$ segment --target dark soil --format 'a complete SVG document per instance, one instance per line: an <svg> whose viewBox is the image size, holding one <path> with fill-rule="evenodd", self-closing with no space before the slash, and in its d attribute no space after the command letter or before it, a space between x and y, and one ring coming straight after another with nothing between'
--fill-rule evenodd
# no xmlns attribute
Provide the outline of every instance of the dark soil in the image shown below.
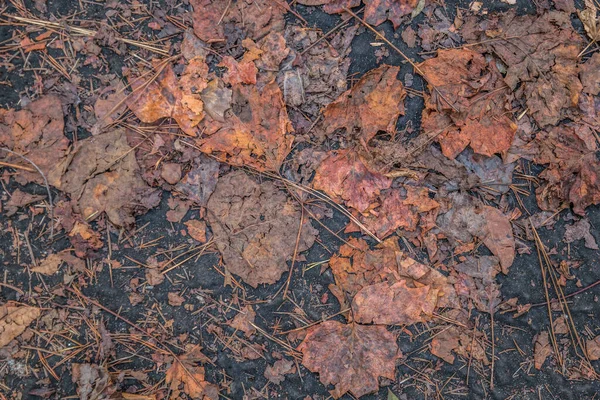
<svg viewBox="0 0 600 400"><path fill-rule="evenodd" d="M138 278L144 282L144 269L131 260L143 261L161 250L174 257L189 247L191 239L181 235L184 225L165 221L169 194L165 193L159 207L138 218L136 225L143 228L128 240L120 240L118 231L111 229L112 257L126 267L110 272L105 264L94 276L81 278L82 293L139 326L154 325L144 321L173 322L167 336L189 335L185 342L202 344L204 352L213 362L206 365L208 381L221 384L224 398L240 399L262 393L263 398L327 398L329 394L316 375L301 366L298 374L288 375L280 386L269 384L263 375L265 368L286 353L286 349L258 332L251 341L265 346L264 359L244 361L222 342L235 333L224 322L235 315L238 301L242 294L239 288L225 286L218 254L213 253L189 260L168 274L168 280L156 287L146 285L142 290L143 302L135 306L130 306L131 279ZM566 380L552 358L540 372L532 367L534 336L549 328L546 306L537 306L518 318L512 318L512 313L495 315L495 340L494 390L490 390L490 366L469 365L469 360L457 359L452 366L421 350L429 336L425 325L397 331L399 347L405 355L397 369L396 381L366 399L386 399L390 390L402 399L592 399L600 390L600 382ZM340 247L340 241L320 226L320 239L305 255L306 261L297 263L291 279L290 292L293 303L276 296L287 278L287 273L277 284L253 289L245 284L243 294L257 312L256 323L269 333L294 329L296 308L300 306L308 323L338 313L339 305L326 287L334 281L330 270L320 271L320 266L305 270L310 263L326 260ZM50 249L60 250L69 246L63 235L48 243L46 236L38 238L44 214L34 215L26 209L9 218L0 213L0 279L25 291L51 291L63 283L64 276L46 277L28 273L23 265L32 261L22 239L27 234L37 258ZM47 375L35 350L26 364L35 371L20 377L18 366L0 364L1 390L7 398L39 398L29 391L44 386L57 390L49 398L76 397L76 386L71 380L70 362L94 359L93 352L85 352L54 369L61 381ZM572 271L576 279L569 281L564 289L567 295L600 280L599 253L585 248L582 241L568 245L563 242L564 227L571 214L565 209L552 229L540 228L541 240L554 251L553 260L581 261L580 267ZM508 275L500 277L502 299L517 297L519 304L544 303L545 297L538 258L533 242L528 242L530 252L518 256ZM35 72L25 67L17 56L13 71L0 66L0 81L7 82L0 88L0 106L19 108L20 99L34 96ZM571 298L570 309L579 332L600 333L599 285ZM149 383L156 384L162 379L148 359L152 354L142 347L131 349L117 346L117 353L109 361L109 371L132 370L149 372ZM104 311L95 313L92 305L82 310L72 297L53 296L46 292L46 306L68 309L103 322L110 333L134 332L129 325ZM372 42L376 41L372 32L364 31L353 40L350 75L357 77L378 66ZM103 20L105 9L99 5L66 0L50 0L47 15L64 15L75 10L83 11L80 19ZM297 5L295 9L313 26L327 32L339 22L339 17ZM410 124L418 132L423 99L415 96L406 99L407 113L399 120L399 130ZM391 24L386 23L378 28L412 59L421 60L420 49L410 49L394 34ZM19 187L28 193L45 194L44 188L36 185L21 187L11 179L5 179L0 190L0 198ZM594 237L600 242L600 207L593 206L586 209ZM400 77L413 72L411 67L390 49L390 56L383 58L382 63L402 66ZM183 292L191 311L168 305L168 292ZM333 231L341 233L347 222L344 216L336 214L323 222ZM121 73L120 57L109 50L105 51L112 73ZM446 10L451 20L458 7L468 8L470 2L446 0ZM485 1L484 7L492 11L505 11L512 7L499 1ZM18 299L16 291L0 286L0 302ZM520 0L516 7L520 13L535 13L535 6L527 0ZM479 320L480 328L491 337L490 316L482 313ZM0 43L10 39L13 27L0 25ZM535 196L524 199L530 213L537 212ZM140 382L125 378L121 385L122 391L133 385L141 389ZM209 328L215 324L226 331L221 339ZM423 81L414 74L413 89L423 89ZM98 71L82 69L83 80L91 78ZM141 249L140 245L159 238L158 246ZM198 216L198 211L191 209L183 220ZM415 28L425 18L421 14L411 23ZM21 237L17 260L15 234ZM106 247L98 255L97 261L108 256ZM427 384L420 374L437 383L437 387ZM422 261L428 260L425 253L416 255ZM37 346L45 348L46 343L42 337ZM49 358L50 366L61 358ZM82 330L81 341L89 340ZM324 305L320 299L329 293ZM99 226L97 230L106 232L106 227ZM81 138L87 132L77 132Z"/></svg>

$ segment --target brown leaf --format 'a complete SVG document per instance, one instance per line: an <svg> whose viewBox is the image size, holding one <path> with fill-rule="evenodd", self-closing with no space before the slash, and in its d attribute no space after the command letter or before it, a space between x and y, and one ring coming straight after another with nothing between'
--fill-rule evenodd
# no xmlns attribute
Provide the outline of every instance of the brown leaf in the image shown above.
<svg viewBox="0 0 600 400"><path fill-rule="evenodd" d="M597 250L599 249L598 245L594 237L590 231L591 226L589 222L585 219L581 219L573 224L565 227L564 239L566 243L571 243L583 239L585 240L585 247L590 249Z"/></svg>
<svg viewBox="0 0 600 400"><path fill-rule="evenodd" d="M504 80L511 90L516 90L520 86L528 108L528 114L532 116L540 127L556 124L568 116L569 109L577 107L582 86L577 73L577 57L583 46L582 37L574 30L568 13L554 11L538 15L529 15L515 16L514 9L479 22L473 17L467 20L461 30L465 39L472 43L481 43L486 52L496 56L508 67ZM506 40L496 40L497 37L512 37Z"/></svg>
<svg viewBox="0 0 600 400"><path fill-rule="evenodd" d="M40 273L46 275L51 275L55 274L58 270L63 261L60 254L50 254L36 266L32 267L31 270L33 272Z"/></svg>
<svg viewBox="0 0 600 400"><path fill-rule="evenodd" d="M586 353L590 361L595 361L600 359L600 336L596 336L596 337L590 340L586 340Z"/></svg>
<svg viewBox="0 0 600 400"><path fill-rule="evenodd" d="M106 367L101 366L94 364L88 364L72 363L72 381L77 384L77 390L78 398L85 400L93 400L103 398L108 398L117 391L116 385L114 384Z"/></svg>
<svg viewBox="0 0 600 400"><path fill-rule="evenodd" d="M509 268L512 264L515 257L515 241L510 221L501 211L493 207L481 204L473 198L467 195L457 194L452 194L448 197L452 200L452 209L437 218L437 223L440 229L448 236L463 243L471 242L473 236L479 238L493 254L499 258L503 273L507 274Z"/></svg>
<svg viewBox="0 0 600 400"><path fill-rule="evenodd" d="M248 337L252 336L256 331L253 325L255 320L256 314L251 305L247 305L228 323L231 327L235 329L243 332Z"/></svg>
<svg viewBox="0 0 600 400"><path fill-rule="evenodd" d="M220 163L205 155L201 155L194 160L192 168L176 186L176 190L184 195L190 200L199 206L205 207L211 194L212 194L217 184Z"/></svg>
<svg viewBox="0 0 600 400"><path fill-rule="evenodd" d="M334 398L338 398L349 392L357 398L366 394L379 390L378 377L383 377L393 380L395 376L395 361L402 356L396 343L396 337L383 326L372 325L368 326L352 323L347 325L339 322L330 320L310 328L305 339L298 348L303 354L302 364L313 372L319 373L321 382L325 385L333 384L336 388L330 392Z"/></svg>
<svg viewBox="0 0 600 400"><path fill-rule="evenodd" d="M200 243L205 243L207 239L206 236L206 222L199 220L189 220L184 223L188 229L188 234L194 239Z"/></svg>
<svg viewBox="0 0 600 400"><path fill-rule="evenodd" d="M205 381L205 374L204 367L196 365L199 362L206 362L207 358L201 352L200 346L194 346L185 353L174 360L170 368L166 371L165 382L169 385L174 397L179 397L180 390L180 386L183 385L183 392L195 399L212 399L216 400L218 397L218 390L217 386Z"/></svg>
<svg viewBox="0 0 600 400"><path fill-rule="evenodd" d="M275 283L288 268L286 261L292 258L296 245L296 239L301 217L297 204L290 199L270 181L258 184L242 171L235 171L220 178L216 188L207 205L209 220L217 246L223 257L226 266L229 271L241 277L245 282L254 287L265 283L270 284ZM304 218L297 252L301 252L312 246L316 233L308 219Z"/></svg>
<svg viewBox="0 0 600 400"><path fill-rule="evenodd" d="M536 369L540 370L542 367L546 359L552 352L552 347L549 341L549 336L548 332L544 331L538 334L535 340L534 351L534 365Z"/></svg>
<svg viewBox="0 0 600 400"><path fill-rule="evenodd" d="M168 304L174 307L176 307L180 306L185 302L185 298L180 295L176 292L169 292L168 295Z"/></svg>
<svg viewBox="0 0 600 400"><path fill-rule="evenodd" d="M396 123L399 116L404 114L404 100L406 93L401 82L397 77L399 67L383 65L376 69L368 72L349 90L342 94L338 99L327 106L323 112L325 130L326 134L332 134L336 129L345 128L347 137L356 137L367 143L381 130L391 134L395 132Z"/></svg>
<svg viewBox="0 0 600 400"><path fill-rule="evenodd" d="M264 375L269 381L277 385L281 384L285 379L285 375L295 373L296 369L294 361L290 360L282 359L276 361L272 366L268 364L265 370Z"/></svg>
<svg viewBox="0 0 600 400"><path fill-rule="evenodd" d="M237 85L233 87L233 102L231 106L233 113L223 123L209 118L205 121L207 137L197 141L201 150L206 153L211 153L221 161L237 166L250 166L262 171L277 171L290 151L294 139L291 134L292 129L279 86L273 81L260 90L255 86Z"/></svg>
<svg viewBox="0 0 600 400"><path fill-rule="evenodd" d="M133 150L128 144L123 130L116 130L79 141L69 157L61 167L64 172L58 187L70 195L72 199L76 201L75 211L79 212L86 221L96 218L104 212L112 223L119 227L132 225L135 221L134 215L158 205L159 200L158 193L154 191L141 179L137 162Z"/></svg>
<svg viewBox="0 0 600 400"><path fill-rule="evenodd" d="M423 129L441 133L437 140L442 148L442 152L449 158L453 159L469 145L477 153L489 156L507 151L511 145L517 126L506 114L508 109L507 98L508 89L501 80L501 75L493 64L486 62L485 58L480 54L468 49L439 50L437 57L429 59L418 65L429 85L431 96L426 98L426 108L423 112Z"/></svg>
<svg viewBox="0 0 600 400"><path fill-rule="evenodd" d="M31 194L24 192L17 188L12 192L9 200L5 204L6 207L5 212L5 216L9 217L15 214L19 208L21 208L33 203L35 203L45 198L45 196Z"/></svg>
<svg viewBox="0 0 600 400"><path fill-rule="evenodd" d="M28 326L36 319L40 316L41 310L38 308L24 305L12 302L9 302L3 305L0 305L0 348L5 346L14 339L23 333Z"/></svg>
<svg viewBox="0 0 600 400"><path fill-rule="evenodd" d="M126 101L127 93L123 84L119 79L115 84L107 87L101 91L94 105L94 113L97 121L91 131L95 134L100 133L102 129L114 123L126 110Z"/></svg>
<svg viewBox="0 0 600 400"><path fill-rule="evenodd" d="M594 95L598 95L600 92L600 53L594 53L591 58L584 63L579 65L579 75L581 82L583 86L583 92Z"/></svg>
<svg viewBox="0 0 600 400"><path fill-rule="evenodd" d="M353 315L356 322L367 324L398 325L407 325L427 321L437 306L438 291L427 286L415 287L408 287L406 281L401 280L391 284L384 282L364 287L354 296L352 304Z"/></svg>
<svg viewBox="0 0 600 400"><path fill-rule="evenodd" d="M0 109L0 145L18 153L25 155L37 165L46 176L50 184L55 185L60 176L60 161L66 156L70 141L63 135L64 125L64 118L60 99L56 96L48 95L27 105L20 111ZM29 182L44 183L43 179L37 171L30 172L22 170L15 177L18 182L24 184ZM10 155L5 161L23 166L23 160ZM7 155L2 151L2 157Z"/></svg>
<svg viewBox="0 0 600 400"><path fill-rule="evenodd" d="M403 21L403 17L411 13L418 4L419 0L364 0L365 6L364 18L367 23L374 25L379 25L389 19L393 23L394 29L397 29Z"/></svg>
<svg viewBox="0 0 600 400"><path fill-rule="evenodd" d="M151 123L163 118L173 118L185 133L191 136L197 136L196 127L204 117L204 107L200 94L207 84L208 67L203 58L197 57L190 61L179 79L173 71L171 64L156 64L159 73L156 79L145 78L128 73L127 77L133 93L127 99L127 105L142 122Z"/></svg>

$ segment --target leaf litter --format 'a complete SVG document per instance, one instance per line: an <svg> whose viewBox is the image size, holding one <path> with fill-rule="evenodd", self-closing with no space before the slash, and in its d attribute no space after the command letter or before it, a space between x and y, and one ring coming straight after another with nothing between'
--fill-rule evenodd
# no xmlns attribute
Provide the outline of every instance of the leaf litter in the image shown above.
<svg viewBox="0 0 600 400"><path fill-rule="evenodd" d="M45 32L11 39L27 54L39 54L53 73L44 72L20 105L0 109L3 185L13 188L0 209L18 250L11 253L37 286L20 288L5 280L0 285L17 293L19 300L0 303L0 347L17 360L38 347L23 347L41 332L67 332L73 310L81 311L97 354L74 358L69 371L80 399L119 396L123 398L216 398L232 394L230 384L239 378L213 372L218 347L236 360L267 360L262 379L269 383L258 397L277 396L275 386L311 370L335 398L367 395L394 381L394 389L406 390L397 365L422 362L403 350L427 332L430 336L421 349L452 365L457 359L487 378L486 384L494 391L495 363L499 360L496 313L511 310L523 315L537 306L503 299L500 280L516 277L513 265L534 239L544 282L549 321L531 342L528 360L538 371L556 362L570 379L597 379L591 360L598 360L597 337L589 329L582 340L571 318L564 289L575 277L580 261L553 261L559 250L541 247L537 229L550 228L566 208L576 215L561 233L568 252L582 240L585 248L599 249L588 214L600 201L600 174L597 157L600 114L597 9L589 0L580 11L569 0L538 5L537 14L519 15L511 8L500 13L481 12L481 4L457 11L454 20L434 2L407 0L299 0L304 7L278 0L193 0L185 13L181 7L149 13L142 2L130 5L107 4L107 17L142 15L156 40L149 42L127 22L94 30L20 16L18 21ZM419 43L424 50L417 63L392 46L426 83L423 92L395 65L383 65L350 77L353 37L388 21L411 49ZM122 56L127 45L138 50L119 73L101 76L98 88L85 89L77 64L66 69L50 53L68 48L84 56L86 66L108 66L103 50ZM115 276L131 305L146 309L146 322L132 321L79 292L98 285L104 273L113 289ZM206 252L220 255L213 268L223 286L232 289L225 300L198 286L188 286L190 261L200 265ZM160 206L169 225L154 240L138 239L141 216ZM130 370L115 365L115 344L121 349L143 346L150 369ZM304 11L317 8L343 17L329 33L307 26ZM36 242L49 227L60 229L72 247L41 249ZM175 313L161 311L163 306L177 309L198 325L174 334ZM419 96L423 98L417 130L403 122ZM127 336L106 330L105 318L115 318L132 329ZM64 362L50 361L37 350L40 366L53 378ZM32 191L28 184L47 184L59 197L57 203ZM179 234L187 243L164 247L160 240ZM47 294L67 298L68 309L47 301ZM331 229L333 209L348 219ZM159 371L165 377L155 386L146 371ZM295 299L301 284L315 299ZM151 297L163 287L168 295L149 306ZM81 35L70 48L64 45L71 31ZM32 237L33 221L42 219L40 235ZM141 382L123 391L126 375ZM572 351L583 360L579 369L569 360ZM569 15L577 16L584 27L578 33ZM49 380L34 393L51 393ZM286 355L267 350L260 337ZM135 252L157 247L156 252L137 257ZM45 218L44 209L56 205L56 212ZM123 283L121 275L139 269ZM30 224L23 234L17 231L25 221ZM573 342L555 339L569 333ZM360 6L360 17L347 9ZM195 315L210 316L202 325ZM307 261L320 251L318 262ZM549 301L552 289L559 302ZM532 193L528 207L522 201Z"/></svg>

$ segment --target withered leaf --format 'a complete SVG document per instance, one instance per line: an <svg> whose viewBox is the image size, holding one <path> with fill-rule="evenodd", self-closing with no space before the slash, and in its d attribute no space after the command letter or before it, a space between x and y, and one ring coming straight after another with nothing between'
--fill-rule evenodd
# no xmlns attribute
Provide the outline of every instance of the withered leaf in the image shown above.
<svg viewBox="0 0 600 400"><path fill-rule="evenodd" d="M392 284L384 282L364 287L354 296L352 304L353 315L356 322L367 324L399 325L412 324L425 321L431 316L437 305L438 291L428 286L408 287L405 280L400 280Z"/></svg>
<svg viewBox="0 0 600 400"><path fill-rule="evenodd" d="M40 316L41 312L39 308L12 302L9 302L3 305L0 305L0 348L5 346L14 339L23 333L28 326L36 319Z"/></svg>
<svg viewBox="0 0 600 400"><path fill-rule="evenodd" d="M85 400L92 400L102 398L108 398L117 391L116 385L114 384L106 367L100 366L95 364L77 363L72 363L72 381L77 384L77 393L80 399Z"/></svg>
<svg viewBox="0 0 600 400"><path fill-rule="evenodd" d="M191 136L197 136L196 127L204 117L204 106L200 94L207 86L208 67L201 56L190 60L179 80L175 74L171 65L156 63L158 75L154 80L147 77L135 76L130 73L127 77L133 93L127 99L127 105L142 122L151 123L163 118L173 118L185 133Z"/></svg>
<svg viewBox="0 0 600 400"><path fill-rule="evenodd" d="M502 153L509 149L517 127L507 115L507 95L508 91L497 68L480 54L468 49L439 50L437 57L426 60L419 67L428 83L431 96L426 98L426 107L423 113L423 129L427 131L435 131L441 134L438 139L444 155L453 159L469 145L477 153L490 156L496 153Z"/></svg>
<svg viewBox="0 0 600 400"><path fill-rule="evenodd" d="M176 186L176 190L180 192L197 205L204 207L215 188L217 183L219 171L220 162L202 154L193 160L192 167L183 178Z"/></svg>
<svg viewBox="0 0 600 400"><path fill-rule="evenodd" d="M275 82L271 82L260 90L255 86L237 85L233 87L233 102L231 106L233 114L222 123L212 119L206 118L205 123L207 137L197 140L198 145L203 152L213 154L221 161L237 166L250 166L261 171L277 171L290 151L293 140L291 123L288 117L279 86Z"/></svg>
<svg viewBox="0 0 600 400"><path fill-rule="evenodd" d="M54 185L56 181L60 176L60 171L58 166L67 153L70 141L63 135L64 125L64 118L60 99L55 96L49 95L31 103L18 112L12 109L0 109L0 146L5 147L15 152L25 155L38 166L48 179L49 183ZM17 181L22 184L32 182L43 184L43 179L37 171L30 172L23 170L16 176ZM13 156L7 156L7 161L21 165L24 161ZM7 153L1 152L3 158Z"/></svg>
<svg viewBox="0 0 600 400"><path fill-rule="evenodd" d="M127 106L125 102L127 95L125 87L119 79L117 82L101 91L99 96L94 105L94 113L97 121L91 131L95 134L100 133L102 129L110 125L118 119L125 111Z"/></svg>
<svg viewBox="0 0 600 400"><path fill-rule="evenodd" d="M256 287L260 284L274 284L288 268L286 263L292 256L296 247L296 239L301 219L301 213L297 205L271 182L257 183L242 171L236 171L221 177L207 205L209 220L217 246L223 257L227 269L240 277L251 286ZM309 220L304 219L298 245L298 252L302 252L312 246L316 233Z"/></svg>
<svg viewBox="0 0 600 400"><path fill-rule="evenodd" d="M10 199L6 203L5 216L9 217L13 215L17 212L19 208L24 207L30 204L35 203L45 198L45 196L38 195L34 195L26 192L24 192L17 188L11 194Z"/></svg>
<svg viewBox="0 0 600 400"><path fill-rule="evenodd" d="M538 334L535 340L534 351L534 365L536 369L540 370L542 367L546 359L552 352L552 347L549 340L549 335L547 331L543 331Z"/></svg>
<svg viewBox="0 0 600 400"><path fill-rule="evenodd" d="M206 381L204 367L197 365L198 362L207 362L207 357L201 353L201 346L194 346L184 354L173 360L171 367L166 372L165 381L169 386L175 397L179 397L180 390L180 386L183 385L183 392L195 399L218 399L218 387Z"/></svg>
<svg viewBox="0 0 600 400"><path fill-rule="evenodd" d="M33 272L40 273L46 275L51 275L55 274L58 270L63 261L60 255L54 253L48 255L44 260L40 261L39 265L32 267L31 270Z"/></svg>
<svg viewBox="0 0 600 400"><path fill-rule="evenodd" d="M573 224L566 226L565 231L564 238L566 243L571 243L583 239L585 240L585 247L590 249L597 250L599 249L598 245L594 237L590 231L591 226L589 222L585 219L581 219Z"/></svg>
<svg viewBox="0 0 600 400"><path fill-rule="evenodd" d="M583 86L583 92L594 95L598 95L600 92L600 53L594 53L591 58L584 63L579 66L579 75L581 82Z"/></svg>
<svg viewBox="0 0 600 400"><path fill-rule="evenodd" d="M378 25L389 19L393 24L395 30L402 22L404 16L411 14L420 0L364 0L365 6L364 18L367 23L374 25Z"/></svg>
<svg viewBox="0 0 600 400"><path fill-rule="evenodd" d="M184 223L187 227L188 234L197 241L201 243L205 243L207 239L206 236L206 222L199 220L189 220Z"/></svg>
<svg viewBox="0 0 600 400"><path fill-rule="evenodd" d="M327 106L323 112L324 119L325 133L330 134L341 128L345 128L347 137L356 137L367 144L380 130L393 134L395 130L396 123L399 116L404 114L404 100L406 93L401 82L397 77L399 70L397 66L382 65L378 68L368 72L349 90L344 93L336 100Z"/></svg>
<svg viewBox="0 0 600 400"><path fill-rule="evenodd" d="M377 391L379 387L378 380L379 376L391 379L395 379L395 360L402 356L397 345L395 335L390 332L383 326L372 325L346 324L330 320L310 328L304 340L298 348L303 354L302 364L313 372L319 373L321 382L326 385L333 384L336 388L330 392L334 398L338 398L349 392L357 398L366 394Z"/></svg>
<svg viewBox="0 0 600 400"><path fill-rule="evenodd" d="M272 366L268 365L265 370L264 375L267 379L277 385L281 384L285 379L285 375L294 373L296 369L294 361L290 360L283 359L275 361Z"/></svg>
<svg viewBox="0 0 600 400"><path fill-rule="evenodd" d="M141 179L138 165L133 150L128 144L123 130L115 130L110 132L79 141L67 160L62 163L61 168L65 171L57 187L69 194L76 203L76 210L87 220L95 218L104 212L112 223L119 227L132 225L135 221L134 214L155 207L159 201L158 195Z"/></svg>
<svg viewBox="0 0 600 400"><path fill-rule="evenodd" d="M252 336L256 330L253 325L255 320L256 314L251 305L247 305L228 323L231 327L235 329L243 332L248 337Z"/></svg>
<svg viewBox="0 0 600 400"><path fill-rule="evenodd" d="M595 361L600 359L600 336L596 336L595 338L586 341L586 351L587 355L590 360L591 361Z"/></svg>
<svg viewBox="0 0 600 400"><path fill-rule="evenodd" d="M515 242L510 221L501 211L493 207L481 204L471 197L466 195L456 193L450 195L453 205L452 209L437 218L437 223L441 230L450 237L463 243L471 242L473 236L479 238L494 255L499 258L503 273L507 274L509 268L512 264L515 257Z"/></svg>
<svg viewBox="0 0 600 400"><path fill-rule="evenodd" d="M577 74L577 57L583 46L583 39L573 28L568 14L556 11L549 12L539 15L528 15L516 16L513 9L480 22L474 17L466 21L461 30L463 36L468 42L481 43L485 51L498 57L508 67L503 81L514 91L520 84L528 108L528 112L535 120L540 127L554 125L567 116L569 109L577 106L582 87ZM493 40L499 37L505 38L501 40Z"/></svg>

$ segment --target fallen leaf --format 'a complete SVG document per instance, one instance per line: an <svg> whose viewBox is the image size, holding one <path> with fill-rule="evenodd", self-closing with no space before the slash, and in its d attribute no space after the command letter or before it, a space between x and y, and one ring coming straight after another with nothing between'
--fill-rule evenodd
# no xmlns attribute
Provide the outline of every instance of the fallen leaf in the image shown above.
<svg viewBox="0 0 600 400"><path fill-rule="evenodd" d="M188 234L194 239L200 243L206 243L207 238L206 237L206 222L199 220L189 220L184 223L187 227Z"/></svg>
<svg viewBox="0 0 600 400"><path fill-rule="evenodd" d="M141 178L139 168L133 150L128 144L123 130L115 130L79 141L71 153L70 157L62 163L61 169L65 171L57 187L69 194L76 203L75 211L79 212L86 221L93 219L104 213L113 224L119 227L130 226L135 222L134 214L147 210L156 206L160 200L158 192L150 188Z"/></svg>
<svg viewBox="0 0 600 400"><path fill-rule="evenodd" d="M207 118L205 122L206 129L205 136L197 141L198 146L203 152L212 154L221 161L237 166L249 166L262 171L278 171L289 152L294 139L291 134L292 129L279 86L273 81L260 90L255 86L237 85L233 86L233 98L231 108L233 112L223 123Z"/></svg>
<svg viewBox="0 0 600 400"><path fill-rule="evenodd" d="M511 145L517 126L506 114L509 109L507 101L508 89L494 64L485 60L484 56L469 49L438 50L438 55L419 64L419 68L428 83L431 95L426 98L426 106L422 117L424 130L439 132L438 141L441 145L443 154L452 159L462 152L469 144L475 153L489 156L507 151Z"/></svg>
<svg viewBox="0 0 600 400"><path fill-rule="evenodd" d="M204 107L200 94L207 86L208 67L203 58L199 57L190 60L179 78L175 75L171 64L154 63L158 74L153 80L150 73L148 78L133 75L131 72L126 75L133 93L127 98L126 104L142 122L151 123L163 118L173 118L185 133L191 136L197 136L196 127L204 117Z"/></svg>
<svg viewBox="0 0 600 400"><path fill-rule="evenodd" d="M586 351L587 355L590 360L591 361L595 361L600 359L600 336L596 336L596 337L590 340L586 340Z"/></svg>
<svg viewBox="0 0 600 400"><path fill-rule="evenodd" d="M169 292L168 295L168 304L174 307L176 307L180 306L185 302L185 298L180 295L176 292Z"/></svg>
<svg viewBox="0 0 600 400"><path fill-rule="evenodd" d="M549 335L547 331L543 331L536 336L534 348L534 365L536 369L540 370L542 367L547 357L552 353L552 349L551 345L549 341Z"/></svg>
<svg viewBox="0 0 600 400"><path fill-rule="evenodd" d="M60 177L61 172L59 166L60 162L67 154L69 146L69 141L64 135L64 118L60 99L52 95L47 95L29 104L20 111L0 109L0 146L24 155L36 164L48 179L53 186ZM37 171L30 172L22 170L14 178L21 184L32 182L43 184L44 180ZM24 161L13 156L8 156L4 160L11 163L21 165ZM1 156L7 155L3 151ZM26 167L32 167L28 163Z"/></svg>
<svg viewBox="0 0 600 400"><path fill-rule="evenodd" d="M590 231L591 225L586 219L582 219L571 225L567 225L565 228L564 240L568 243L572 243L578 240L585 239L585 247L590 249L597 250L599 249L598 245L594 237Z"/></svg>
<svg viewBox="0 0 600 400"><path fill-rule="evenodd" d="M419 2L419 0L364 0L365 7L364 18L367 23L374 25L379 25L389 19L393 23L394 29L397 29L404 20L404 16L411 14Z"/></svg>
<svg viewBox="0 0 600 400"><path fill-rule="evenodd" d="M17 188L11 194L9 200L5 204L6 209L4 210L6 216L9 217L15 214L18 210L18 209L26 206L30 204L38 202L46 197L41 195L35 195L24 192Z"/></svg>
<svg viewBox="0 0 600 400"><path fill-rule="evenodd" d="M248 337L252 336L256 331L255 327L253 326L256 315L255 311L253 309L251 305L247 305L228 323L231 327L244 333Z"/></svg>
<svg viewBox="0 0 600 400"><path fill-rule="evenodd" d="M425 286L410 288L405 281L401 280L391 284L384 282L364 287L354 296L352 303L353 316L356 322L366 324L399 325L410 325L428 320L436 308L438 296L438 290Z"/></svg>
<svg viewBox="0 0 600 400"><path fill-rule="evenodd" d="M367 144L380 130L393 135L395 131L398 117L404 114L404 100L406 93L401 82L397 77L400 67L385 65L368 72L349 90L344 93L336 100L327 106L323 112L325 133L329 135L338 129L345 129L347 138L355 137Z"/></svg>
<svg viewBox="0 0 600 400"><path fill-rule="evenodd" d="M268 364L265 370L264 375L269 381L277 385L281 384L285 379L285 375L295 373L296 369L294 361L290 360L282 359L274 362L272 366Z"/></svg>
<svg viewBox="0 0 600 400"><path fill-rule="evenodd" d="M579 75L581 82L583 86L583 92L593 95L598 95L600 92L600 53L594 53L591 58L584 63L579 65Z"/></svg>
<svg viewBox="0 0 600 400"><path fill-rule="evenodd" d="M330 320L321 323L309 329L305 339L298 348L303 354L302 364L311 371L319 373L321 382L325 385L335 384L335 389L331 391L332 396L337 399L349 392L357 398L379 390L378 377L383 377L393 380L395 376L395 361L403 356L396 345L396 337L383 326L372 325L346 324Z"/></svg>
<svg viewBox="0 0 600 400"><path fill-rule="evenodd" d="M201 347L196 345L190 349L184 354L174 359L172 364L167 370L165 376L165 381L169 386L175 398L179 397L180 390L180 386L183 385L183 392L195 399L218 399L218 387L206 381L204 367L196 365L200 362L205 362L208 360L205 355L201 353Z"/></svg>
<svg viewBox="0 0 600 400"><path fill-rule="evenodd" d="M30 269L33 272L40 273L44 275L52 275L59 271L58 270L63 261L60 255L54 253L47 256L44 260L40 261L39 265L35 266Z"/></svg>
<svg viewBox="0 0 600 400"><path fill-rule="evenodd" d="M220 164L215 160L205 155L201 155L193 160L192 167L183 178L176 186L175 189L197 205L203 207L205 207L217 184Z"/></svg>
<svg viewBox="0 0 600 400"><path fill-rule="evenodd" d="M235 171L220 178L215 190L207 205L209 220L217 246L223 257L227 269L240 277L251 286L256 287L260 284L274 284L288 268L286 261L291 259L296 247L296 239L301 220L301 213L296 203L290 199L269 180L259 184L241 171ZM297 250L301 252L312 246L316 233L308 218L304 218Z"/></svg>
<svg viewBox="0 0 600 400"><path fill-rule="evenodd" d="M100 93L94 105L94 112L97 122L92 128L93 134L99 134L104 128L109 126L115 122L126 110L126 101L127 93L124 84L119 80L113 84L103 89Z"/></svg>
<svg viewBox="0 0 600 400"><path fill-rule="evenodd" d="M5 346L24 332L31 323L40 316L41 312L40 308L20 304L12 302L9 302L0 306L0 348Z"/></svg>
<svg viewBox="0 0 600 400"><path fill-rule="evenodd" d="M100 366L95 364L73 363L72 366L72 381L77 384L77 390L78 398L85 400L93 400L103 398L108 398L117 391L116 384L114 384L106 367Z"/></svg>
<svg viewBox="0 0 600 400"><path fill-rule="evenodd" d="M163 163L161 170L161 177L168 183L172 185L176 185L181 179L182 175L182 169L181 164L177 163Z"/></svg>

